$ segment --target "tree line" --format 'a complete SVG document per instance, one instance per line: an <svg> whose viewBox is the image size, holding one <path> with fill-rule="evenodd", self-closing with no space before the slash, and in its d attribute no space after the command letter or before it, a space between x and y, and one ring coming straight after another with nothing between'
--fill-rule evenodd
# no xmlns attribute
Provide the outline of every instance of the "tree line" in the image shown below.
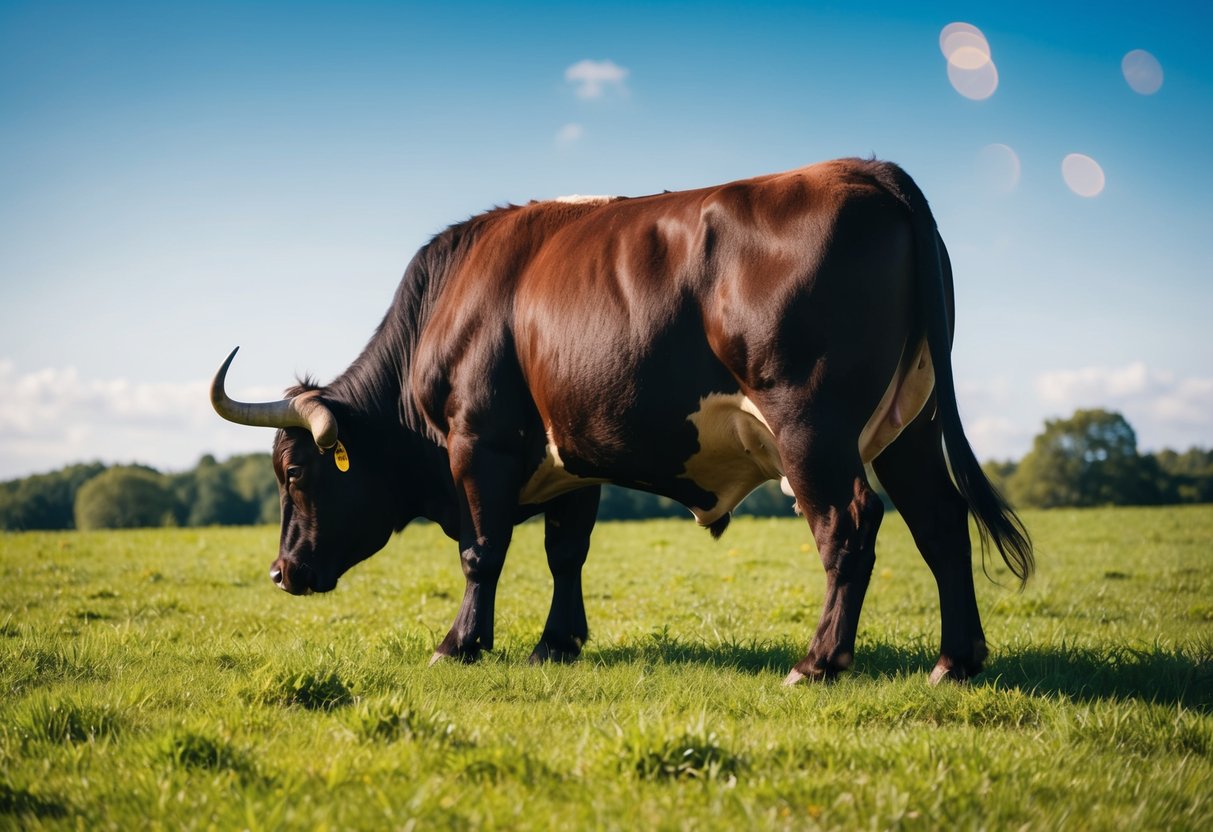
<svg viewBox="0 0 1213 832"><path fill-rule="evenodd" d="M192 470L168 475L143 465L106 466L100 463L73 465L60 470L0 484L0 530L45 530L227 525L245 525L278 522L279 510L278 489L268 453L239 455L220 463L208 454Z"/></svg>
<svg viewBox="0 0 1213 832"><path fill-rule="evenodd" d="M1044 508L1119 505L1153 505L1213 502L1213 449L1191 448L1183 453L1167 450L1144 455L1138 452L1136 433L1122 414L1102 409L1077 410L1070 418L1047 421L1026 456L1019 461L989 462L984 467L988 476L1016 506Z"/></svg>
<svg viewBox="0 0 1213 832"><path fill-rule="evenodd" d="M278 489L268 453L239 455L222 462L207 454L191 471L166 474L140 464L108 467L100 463L73 465L57 471L0 483L0 530L38 530L230 525L278 523L280 511ZM1068 419L1048 420L1023 460L987 463L984 470L1016 506L1048 508L1069 506L1138 505L1213 502L1213 449L1192 448L1182 453L1170 450L1145 455L1138 452L1135 432L1121 414L1101 409L1078 411ZM688 510L674 501L643 492L605 486L600 506L599 519L634 519L686 515ZM736 513L760 516L789 516L793 502L772 481L759 488L738 507Z"/></svg>

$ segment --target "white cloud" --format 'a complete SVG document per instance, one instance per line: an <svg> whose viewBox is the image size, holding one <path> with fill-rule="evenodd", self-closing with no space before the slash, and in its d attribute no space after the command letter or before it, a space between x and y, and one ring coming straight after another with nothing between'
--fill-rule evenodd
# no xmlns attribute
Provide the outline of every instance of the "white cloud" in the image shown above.
<svg viewBox="0 0 1213 832"><path fill-rule="evenodd" d="M1051 371L1038 376L1035 387L1038 398L1058 415L1067 416L1075 409L1101 407L1120 411L1137 431L1140 446L1144 449L1167 447L1183 449L1192 445L1213 445L1213 378L1196 377L1182 378L1169 371L1150 368L1140 360L1122 367L1093 367Z"/></svg>
<svg viewBox="0 0 1213 832"><path fill-rule="evenodd" d="M1030 446L1034 431L1030 428L1009 419L995 416L985 416L965 421L965 432L976 455L980 460L995 459L999 460L1020 458Z"/></svg>
<svg viewBox="0 0 1213 832"><path fill-rule="evenodd" d="M585 131L583 125L576 123L570 123L562 126L556 135L555 140L557 145L563 147L568 147L575 143L584 137Z"/></svg>
<svg viewBox="0 0 1213 832"><path fill-rule="evenodd" d="M610 60L597 61L584 59L568 67L565 71L565 80L576 85L576 94L583 99L600 99L609 88L625 95L627 91L624 81L629 74L629 70L619 66Z"/></svg>
<svg viewBox="0 0 1213 832"><path fill-rule="evenodd" d="M269 450L270 432L237 426L222 421L210 408L207 380L165 383L134 382L128 379L86 379L74 368L48 368L20 374L12 361L0 361L0 479L7 479L83 461L141 462L172 471L188 468L204 453L212 452L222 456L254 450ZM250 399L279 398L281 391L266 389L243 389L239 396Z"/></svg>

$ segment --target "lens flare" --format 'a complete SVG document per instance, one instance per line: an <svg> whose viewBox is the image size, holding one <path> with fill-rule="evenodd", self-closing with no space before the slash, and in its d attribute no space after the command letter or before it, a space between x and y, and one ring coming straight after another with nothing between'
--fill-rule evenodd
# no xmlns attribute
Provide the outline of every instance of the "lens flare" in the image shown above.
<svg viewBox="0 0 1213 832"><path fill-rule="evenodd" d="M953 22L942 28L939 38L940 49L947 61L948 78L954 89L964 97L974 100L982 100L991 96L998 87L998 73L993 61L988 41L985 36L977 27L965 22Z"/></svg>
<svg viewBox="0 0 1213 832"><path fill-rule="evenodd" d="M1127 53L1122 60L1121 67L1123 76L1131 89L1142 95L1152 95L1160 89L1163 83L1164 75L1161 65L1154 55L1145 50L1137 49Z"/></svg>
<svg viewBox="0 0 1213 832"><path fill-rule="evenodd" d="M987 61L991 55L989 44L983 33L976 27L971 24L963 22L953 22L944 27L940 32L939 43L941 51L946 59L950 62L955 62L954 57L955 53L963 49L976 51L985 54Z"/></svg>
<svg viewBox="0 0 1213 832"><path fill-rule="evenodd" d="M995 65L991 59L976 69L965 69L949 62L947 69L948 78L954 89L963 96L972 100L983 100L988 98L996 91L999 81L999 76Z"/></svg>
<svg viewBox="0 0 1213 832"><path fill-rule="evenodd" d="M1071 153L1063 159L1061 167L1063 179L1068 188L1077 195L1088 198L1098 196L1105 188L1105 175L1100 165L1092 158L1083 154Z"/></svg>
<svg viewBox="0 0 1213 832"><path fill-rule="evenodd" d="M965 70L975 70L980 68L991 61L989 53L975 46L962 46L951 53L948 59L949 64Z"/></svg>
<svg viewBox="0 0 1213 832"><path fill-rule="evenodd" d="M1013 191L1019 183L1021 172L1021 164L1017 153L1006 144L994 143L985 146L978 153L976 159L976 169L978 178L987 190L999 194L1007 194Z"/></svg>

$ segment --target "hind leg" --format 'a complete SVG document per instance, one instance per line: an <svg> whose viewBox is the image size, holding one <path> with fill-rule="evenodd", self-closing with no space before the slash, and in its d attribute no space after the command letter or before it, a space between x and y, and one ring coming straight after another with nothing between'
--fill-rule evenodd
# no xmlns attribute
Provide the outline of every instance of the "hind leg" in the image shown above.
<svg viewBox="0 0 1213 832"><path fill-rule="evenodd" d="M929 402L919 417L872 463L876 474L908 526L921 553L937 581L941 614L941 653L930 678L933 685L946 678L959 681L972 677L982 670L987 651L976 600L973 580L967 506L949 476L942 447L940 421L930 419L935 407Z"/></svg>
<svg viewBox="0 0 1213 832"><path fill-rule="evenodd" d="M549 567L553 578L553 594L550 610L542 636L530 657L531 664L548 661L570 662L577 658L588 636L588 632L581 578L590 543L590 535L595 524L600 493L600 487L590 487L568 493L553 500L545 511L545 545Z"/></svg>
<svg viewBox="0 0 1213 832"><path fill-rule="evenodd" d="M832 429L828 419L808 417L781 431L780 448L789 482L812 530L826 575L825 601L822 616L806 656L794 667L784 684L794 684L804 679L830 679L852 663L860 613L875 560L875 541L884 510L881 501L869 485L858 453L856 435L844 429Z"/></svg>

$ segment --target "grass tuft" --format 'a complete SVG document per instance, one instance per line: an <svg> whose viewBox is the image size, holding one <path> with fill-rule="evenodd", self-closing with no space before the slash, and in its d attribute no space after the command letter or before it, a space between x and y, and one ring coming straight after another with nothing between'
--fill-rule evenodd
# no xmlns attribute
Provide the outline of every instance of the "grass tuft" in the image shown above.
<svg viewBox="0 0 1213 832"><path fill-rule="evenodd" d="M187 729L179 729L161 737L157 745L159 756L179 768L188 770L197 769L216 771L233 771L239 773L250 773L254 768L248 755L235 747L228 741L216 737L206 732Z"/></svg>
<svg viewBox="0 0 1213 832"><path fill-rule="evenodd" d="M334 670L287 671L269 674L255 693L255 699L261 703L288 706L297 706L310 710L329 711L352 703L355 697L350 685Z"/></svg>
<svg viewBox="0 0 1213 832"><path fill-rule="evenodd" d="M699 721L679 733L666 733L656 729L647 729L639 725L624 732L620 756L622 767L633 772L643 780L687 780L735 782L737 777L746 767L746 759L722 744L716 732L706 728L705 719L701 714Z"/></svg>
<svg viewBox="0 0 1213 832"><path fill-rule="evenodd" d="M562 778L530 754L502 746L494 746L486 748L475 748L462 751L451 758L447 768L456 772L459 778L476 783L487 783L520 782L538 785L542 783L558 781Z"/></svg>
<svg viewBox="0 0 1213 832"><path fill-rule="evenodd" d="M112 705L87 703L72 697L58 699L44 694L28 700L15 716L13 726L18 738L25 742L77 743L117 734L122 727L123 717L120 711Z"/></svg>
<svg viewBox="0 0 1213 832"><path fill-rule="evenodd" d="M392 741L401 740L434 741L440 743L457 743L456 730L454 724L440 715L418 707L397 695L361 701L345 713L345 724L360 738L373 741Z"/></svg>

